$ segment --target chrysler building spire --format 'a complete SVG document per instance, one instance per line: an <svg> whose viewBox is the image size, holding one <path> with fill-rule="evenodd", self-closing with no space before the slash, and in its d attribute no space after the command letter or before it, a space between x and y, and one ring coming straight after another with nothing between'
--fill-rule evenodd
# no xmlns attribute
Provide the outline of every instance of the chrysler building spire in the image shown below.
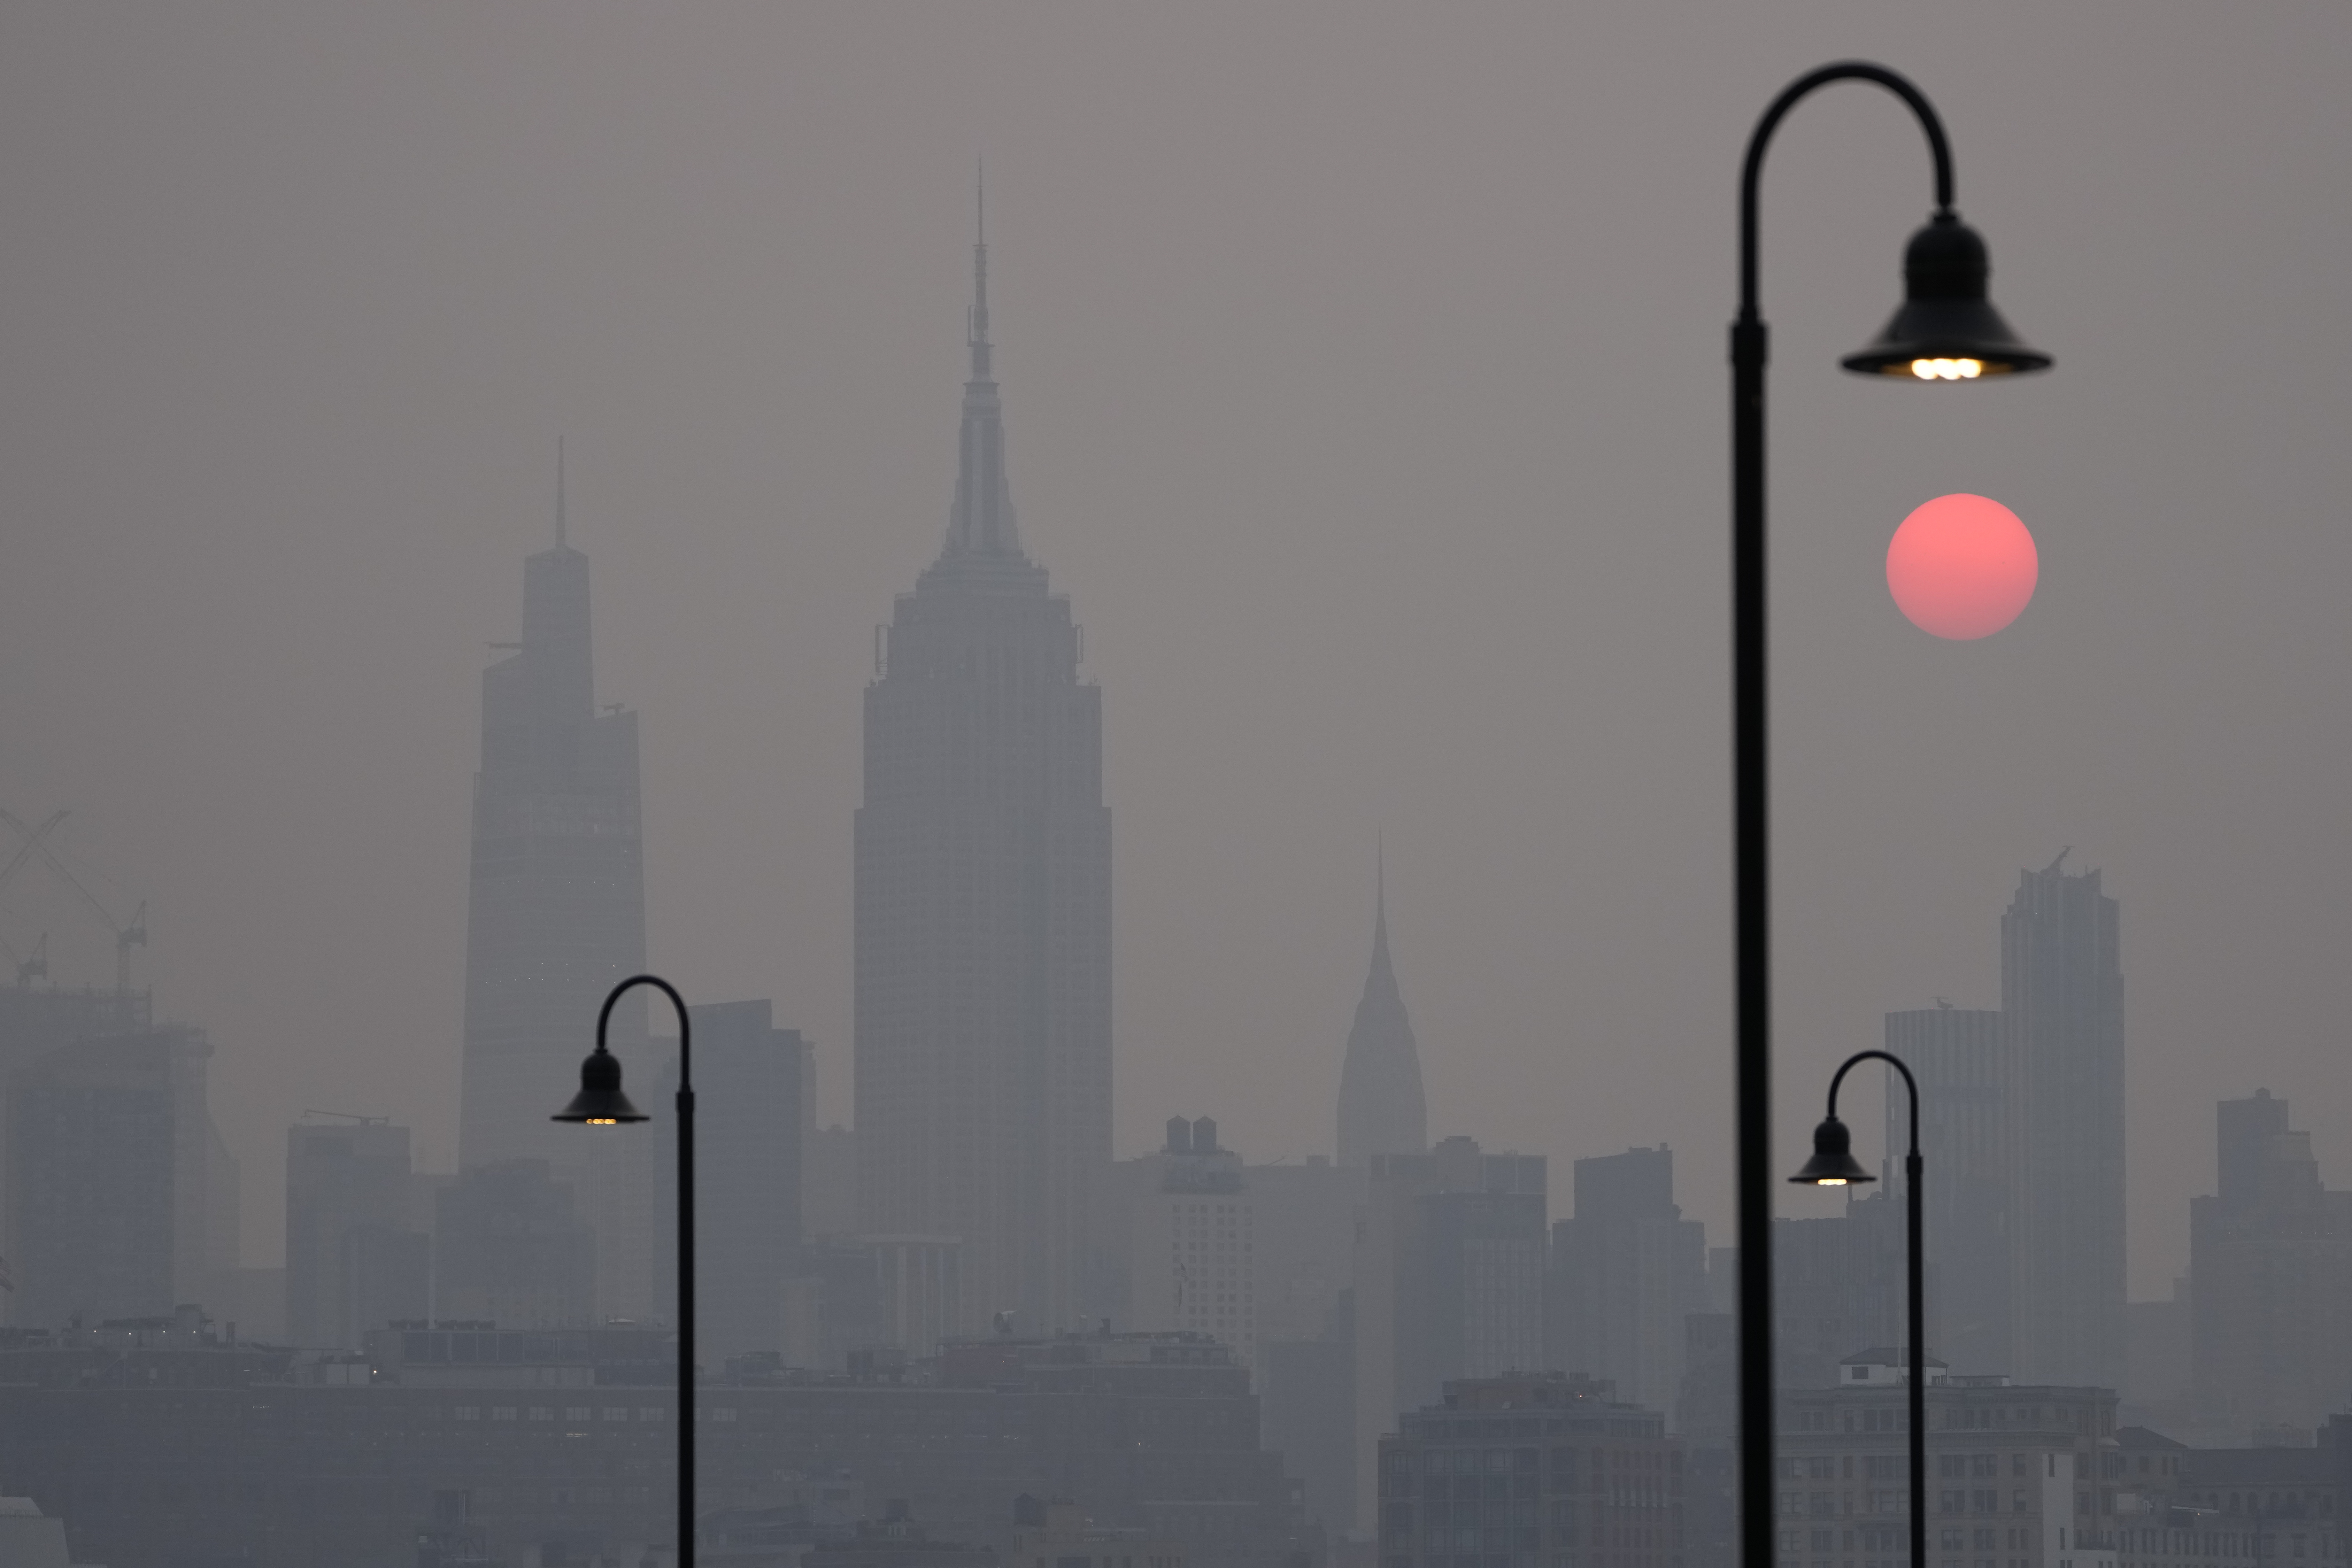
<svg viewBox="0 0 2352 1568"><path fill-rule="evenodd" d="M1416 1042L1394 975L1385 925L1384 865L1380 868L1371 963L1347 1043L1339 1102L1338 1158L1342 1166L1368 1166L1375 1154L1424 1152L1427 1147L1425 1099Z"/></svg>
<svg viewBox="0 0 2352 1568"><path fill-rule="evenodd" d="M1001 405L992 372L992 346L989 335L983 187L973 250L974 294L967 327L971 372L965 386L962 408L957 489L945 552L985 552L1021 554L1016 524L1006 473Z"/></svg>

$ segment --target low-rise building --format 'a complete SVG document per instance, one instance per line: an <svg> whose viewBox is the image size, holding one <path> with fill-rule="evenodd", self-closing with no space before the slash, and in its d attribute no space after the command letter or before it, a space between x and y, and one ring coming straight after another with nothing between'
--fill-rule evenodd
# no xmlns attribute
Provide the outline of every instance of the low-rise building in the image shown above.
<svg viewBox="0 0 2352 1568"><path fill-rule="evenodd" d="M1447 1383L1442 1402L1402 1415L1400 1431L1379 1443L1381 1568L1682 1568L1684 1451L1681 1440L1665 1436L1663 1414L1614 1401L1611 1384L1548 1372Z"/></svg>

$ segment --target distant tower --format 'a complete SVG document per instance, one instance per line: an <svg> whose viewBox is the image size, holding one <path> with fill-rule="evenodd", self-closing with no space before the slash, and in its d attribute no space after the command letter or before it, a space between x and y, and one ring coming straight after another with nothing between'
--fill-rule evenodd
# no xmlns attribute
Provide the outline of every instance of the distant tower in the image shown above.
<svg viewBox="0 0 2352 1568"><path fill-rule="evenodd" d="M1339 1100L1338 1154L1341 1166L1368 1166L1376 1154L1422 1154L1427 1148L1425 1099L1415 1038L1393 974L1385 924L1384 867L1377 881L1374 944L1371 963L1348 1041Z"/></svg>
<svg viewBox="0 0 2352 1568"><path fill-rule="evenodd" d="M1908 1064L1919 1083L1926 1259L1929 1268L1928 1346L1959 1373L2003 1373L2015 1367L2012 1333L2014 1160L2003 1015L1999 1010L1959 1008L1940 1002L1934 1007L1885 1014L1885 1047ZM1885 1100L1888 1191L1901 1191L1901 1153L1907 1144L1909 1107L1901 1084L1892 1083Z"/></svg>
<svg viewBox="0 0 2352 1568"><path fill-rule="evenodd" d="M521 643L484 673L481 763L476 778L464 1017L459 1164L469 1170L515 1159L544 1159L554 1180L583 1181L596 1138L550 1121L593 1041L597 1010L609 986L646 965L635 714L597 711L593 686L588 560L565 542L560 463L555 545L526 559ZM645 1309L641 1287L621 1287L612 1270L638 1263L610 1232L621 1215L593 1188L581 1194L582 1211L600 1215L604 1311L635 1316ZM615 1012L613 1043L624 1057L644 1062L645 1009L635 996ZM608 1147L593 1157L626 1160L630 1152ZM621 1205L641 1183L619 1184Z"/></svg>
<svg viewBox="0 0 2352 1568"><path fill-rule="evenodd" d="M2118 905L2102 892L2097 870L2073 877L2063 871L2063 851L2046 869L2021 873L2021 887L2002 921L2002 982L2009 1133L2013 1146L2011 1327L2015 1364L2006 1369L2021 1383L2120 1386L2126 1342L2124 1027Z"/></svg>
<svg viewBox="0 0 2352 1568"><path fill-rule="evenodd" d="M1024 1335L1075 1326L1087 1197L1109 1170L1111 1105L1110 816L1102 800L1100 689L1079 677L1080 639L1067 602L1021 549L1006 475L1001 405L990 360L984 233L976 244L957 487L943 551L896 605L877 677L866 689L864 794L856 824L855 1092L861 1226L867 1232L958 1238L962 1308L976 1324L1009 1310Z"/></svg>

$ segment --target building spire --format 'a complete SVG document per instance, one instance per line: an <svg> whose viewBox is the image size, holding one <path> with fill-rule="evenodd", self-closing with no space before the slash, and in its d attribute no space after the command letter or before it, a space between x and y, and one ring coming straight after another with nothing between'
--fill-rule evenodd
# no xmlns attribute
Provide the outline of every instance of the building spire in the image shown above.
<svg viewBox="0 0 2352 1568"><path fill-rule="evenodd" d="M978 383L992 379L986 288L987 279L984 210L984 164L976 174L976 235L974 247L974 297L968 325L968 342L971 357L971 380Z"/></svg>
<svg viewBox="0 0 2352 1568"><path fill-rule="evenodd" d="M555 515L556 544L558 548L567 547L565 487L564 437L559 434L558 479Z"/></svg>
<svg viewBox="0 0 2352 1568"><path fill-rule="evenodd" d="M974 290L966 330L971 365L963 397L957 489L947 541L947 553L986 552L1020 555L1015 518L1006 476L1001 405L992 370L992 348L989 330L983 185L976 191L976 226L973 257Z"/></svg>

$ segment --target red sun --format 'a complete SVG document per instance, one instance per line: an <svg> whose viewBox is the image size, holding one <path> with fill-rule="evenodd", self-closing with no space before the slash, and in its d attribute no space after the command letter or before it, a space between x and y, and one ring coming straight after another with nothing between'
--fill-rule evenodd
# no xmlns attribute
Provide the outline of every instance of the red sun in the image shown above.
<svg viewBox="0 0 2352 1568"><path fill-rule="evenodd" d="M2032 537L2020 519L2004 505L1976 494L1954 493L1930 500L1911 512L1894 534L1885 561L1889 590L1902 613L1920 628L1940 637L1959 640L1983 638L2010 626L2030 603L2038 582L2038 555Z"/></svg>

